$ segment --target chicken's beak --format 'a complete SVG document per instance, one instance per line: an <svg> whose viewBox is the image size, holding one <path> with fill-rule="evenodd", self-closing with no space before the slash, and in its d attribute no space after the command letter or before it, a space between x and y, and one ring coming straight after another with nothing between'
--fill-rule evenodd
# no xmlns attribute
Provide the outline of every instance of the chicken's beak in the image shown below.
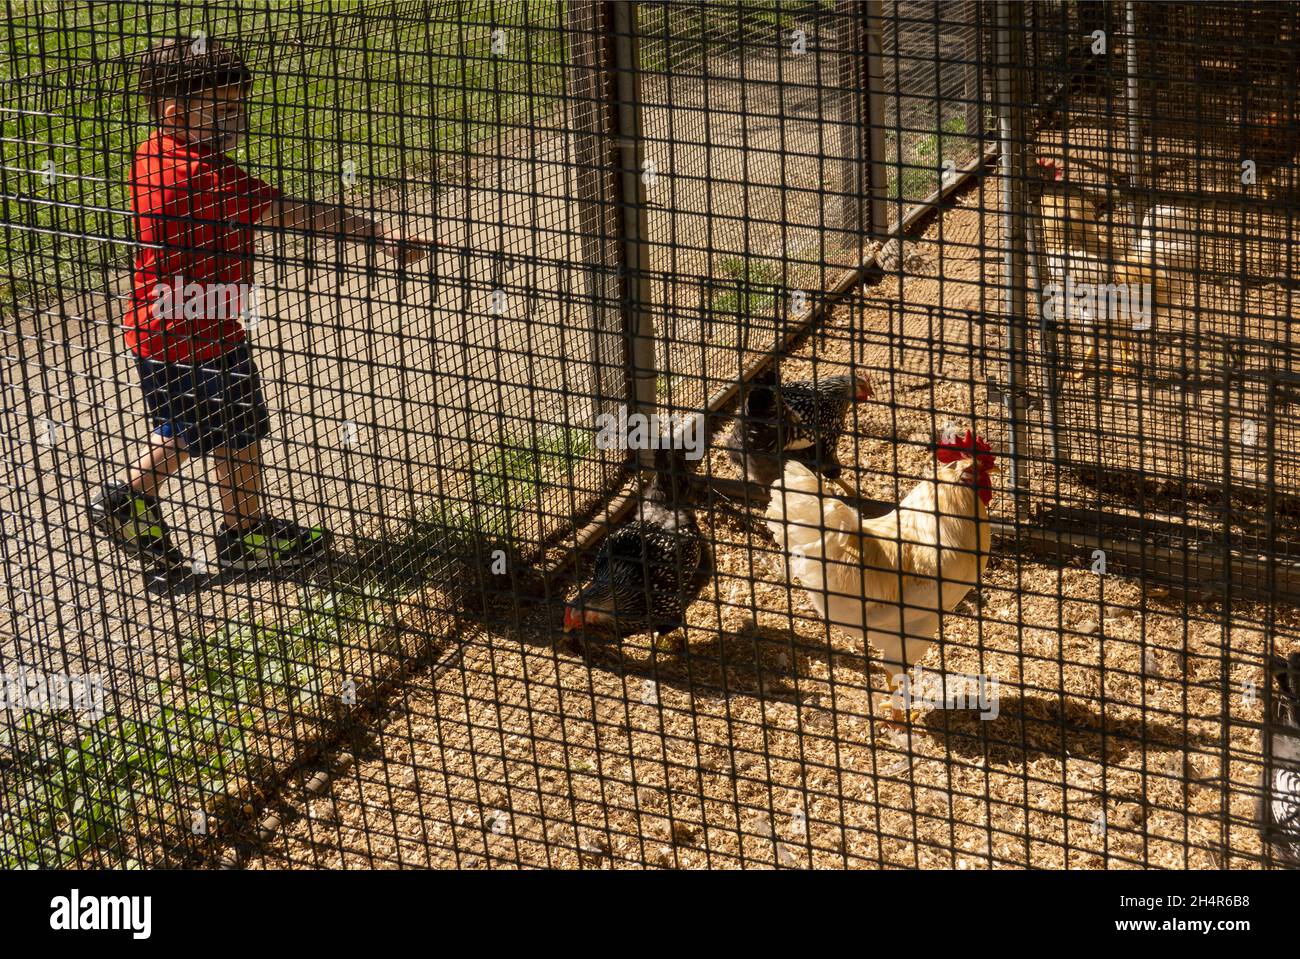
<svg viewBox="0 0 1300 959"><path fill-rule="evenodd" d="M583 618L580 612L572 607L566 607L565 611L563 632L567 634L573 631L582 629L584 624Z"/></svg>
<svg viewBox="0 0 1300 959"><path fill-rule="evenodd" d="M855 397L857 401L864 401L874 397L874 390L870 380L864 375L860 375L857 380L857 390Z"/></svg>

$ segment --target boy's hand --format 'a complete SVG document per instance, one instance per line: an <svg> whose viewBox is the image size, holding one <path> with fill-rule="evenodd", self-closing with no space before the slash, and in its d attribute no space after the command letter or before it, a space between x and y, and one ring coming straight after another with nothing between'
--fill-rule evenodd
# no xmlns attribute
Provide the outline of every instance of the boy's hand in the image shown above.
<svg viewBox="0 0 1300 959"><path fill-rule="evenodd" d="M433 241L421 236L410 237L398 234L391 234L384 237L381 245L386 254L398 260L403 266L418 262L427 256L434 246Z"/></svg>

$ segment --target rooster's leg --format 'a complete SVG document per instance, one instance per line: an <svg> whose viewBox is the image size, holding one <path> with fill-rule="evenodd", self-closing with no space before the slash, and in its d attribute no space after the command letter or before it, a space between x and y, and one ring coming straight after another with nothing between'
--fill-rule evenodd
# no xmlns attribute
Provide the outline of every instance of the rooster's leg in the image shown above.
<svg viewBox="0 0 1300 959"><path fill-rule="evenodd" d="M918 727L924 715L924 711L917 709L906 710L894 704L891 708L890 719L882 721L882 725L889 729L903 730Z"/></svg>
<svg viewBox="0 0 1300 959"><path fill-rule="evenodd" d="M1127 376L1133 369L1133 354L1130 334L1124 333L1118 337L1117 348L1117 361L1110 364L1110 370L1113 375Z"/></svg>
<svg viewBox="0 0 1300 959"><path fill-rule="evenodd" d="M920 722L925 713L920 709L914 708L910 710L891 702L889 718L878 720L880 726L896 737L905 736L910 732L918 735L925 731Z"/></svg>

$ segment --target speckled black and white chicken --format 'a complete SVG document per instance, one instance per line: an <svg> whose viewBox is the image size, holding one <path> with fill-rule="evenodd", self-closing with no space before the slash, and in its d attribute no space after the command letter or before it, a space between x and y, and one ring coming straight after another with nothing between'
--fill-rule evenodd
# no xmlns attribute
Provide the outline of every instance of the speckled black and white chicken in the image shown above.
<svg viewBox="0 0 1300 959"><path fill-rule="evenodd" d="M674 631L684 624L685 610L703 585L706 547L688 499L690 473L682 451L658 451L655 458L655 473L633 518L609 535L599 552L591 581L565 609L564 633L594 632L622 637L647 632L658 634Z"/></svg>
<svg viewBox="0 0 1300 959"><path fill-rule="evenodd" d="M1260 811L1263 836L1278 862L1292 868L1300 868L1300 653L1292 653L1288 659L1274 656L1269 662L1269 671L1275 684L1272 699L1272 715L1264 727L1266 761Z"/></svg>
<svg viewBox="0 0 1300 959"><path fill-rule="evenodd" d="M798 461L835 482L843 472L835 449L844 431L850 406L873 396L872 384L864 373L775 385L770 381L757 381L747 388L738 421L722 444L733 461L742 468L751 482L767 486L781 473L787 460Z"/></svg>

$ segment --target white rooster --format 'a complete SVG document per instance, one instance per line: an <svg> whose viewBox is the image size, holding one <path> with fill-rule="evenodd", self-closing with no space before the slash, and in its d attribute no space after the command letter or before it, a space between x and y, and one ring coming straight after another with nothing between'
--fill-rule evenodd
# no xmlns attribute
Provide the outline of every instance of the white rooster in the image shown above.
<svg viewBox="0 0 1300 959"><path fill-rule="evenodd" d="M851 634L864 637L883 653L882 662L894 681L921 658L936 639L942 614L951 612L976 585L987 564L991 542L988 508L993 492L989 477L998 467L988 444L968 431L959 441L937 444L934 478L921 480L891 514L868 520L841 500L824 495L818 477L800 462L788 462L783 479L775 482L765 520L784 556L790 583L803 589L818 613L831 624ZM894 722L904 718L895 705Z"/></svg>

